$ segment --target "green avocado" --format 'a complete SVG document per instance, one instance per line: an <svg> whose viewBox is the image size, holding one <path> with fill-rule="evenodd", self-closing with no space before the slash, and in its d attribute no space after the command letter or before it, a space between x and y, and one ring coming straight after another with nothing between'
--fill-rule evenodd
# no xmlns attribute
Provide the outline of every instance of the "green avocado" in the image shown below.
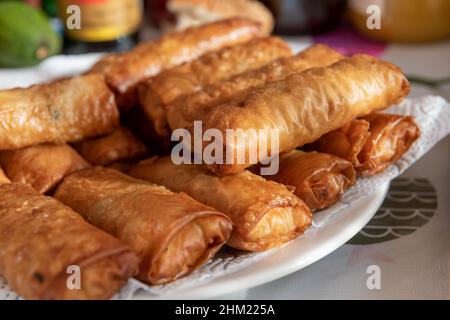
<svg viewBox="0 0 450 320"><path fill-rule="evenodd" d="M43 12L23 3L10 1L4 2L0 0L0 67L12 68L15 67L26 67L35 65L50 56L59 53L61 49L61 40L59 36L51 27L48 19Z"/></svg>

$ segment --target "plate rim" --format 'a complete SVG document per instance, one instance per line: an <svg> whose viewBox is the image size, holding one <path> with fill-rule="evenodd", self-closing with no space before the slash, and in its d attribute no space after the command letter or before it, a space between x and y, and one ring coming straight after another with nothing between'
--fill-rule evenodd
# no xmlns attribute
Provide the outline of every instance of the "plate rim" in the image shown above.
<svg viewBox="0 0 450 320"><path fill-rule="evenodd" d="M261 271L252 274L251 269L256 267L262 269L262 265L279 256L292 246L292 248L300 244L307 234L287 244L280 248L273 249L272 253L244 267L210 280L198 286L176 289L165 294L155 295L148 292L143 289L139 289L133 293L130 299L135 300L191 300L212 299L244 290L247 290L277 280L302 269L314 263L330 254L343 245L361 230L372 218L381 206L387 194L390 185L390 181L379 186L371 193L364 196L357 202L335 213L337 221L341 224L346 224L331 236L320 235L325 238L327 243L322 243L319 247L320 250L309 248L308 253L292 259L284 263L273 266L271 270ZM354 211L361 210L365 210L364 215ZM315 242L312 234L308 240ZM245 277L245 281L242 281L242 277ZM350 212L347 216L345 211ZM352 220L351 224L347 223ZM353 220L356 216L357 220Z"/></svg>

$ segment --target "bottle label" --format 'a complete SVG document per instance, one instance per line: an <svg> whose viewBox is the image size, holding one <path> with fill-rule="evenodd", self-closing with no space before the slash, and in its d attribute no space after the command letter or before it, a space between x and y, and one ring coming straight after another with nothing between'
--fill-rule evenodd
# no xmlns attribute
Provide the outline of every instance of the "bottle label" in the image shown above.
<svg viewBox="0 0 450 320"><path fill-rule="evenodd" d="M126 36L136 31L140 24L142 19L142 0L59 0L59 11L65 25L66 35L73 39L88 42L99 42L112 41L121 37Z"/></svg>

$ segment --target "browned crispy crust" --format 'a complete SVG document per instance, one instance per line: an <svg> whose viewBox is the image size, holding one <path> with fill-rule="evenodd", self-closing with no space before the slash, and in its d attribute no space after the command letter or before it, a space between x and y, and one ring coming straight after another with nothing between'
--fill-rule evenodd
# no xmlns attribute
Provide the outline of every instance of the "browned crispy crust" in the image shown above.
<svg viewBox="0 0 450 320"><path fill-rule="evenodd" d="M76 213L53 198L43 196L29 186L21 184L14 183L0 185L0 272L6 279L13 290L26 299L108 299L118 290L137 269L138 261L137 257L125 244L102 231L88 224ZM67 272L67 268L72 265L80 266L81 275L81 288L77 290L70 290L67 286L67 280L71 274Z"/></svg>
<svg viewBox="0 0 450 320"><path fill-rule="evenodd" d="M90 166L75 150L66 144L42 144L40 145L32 146L19 149L3 151L0 152L0 163L6 172L7 176L14 182L29 184L40 193L45 193L52 190L66 176L73 172L90 167Z"/></svg>
<svg viewBox="0 0 450 320"><path fill-rule="evenodd" d="M117 161L137 159L149 154L148 148L134 135L126 128L120 127L111 133L105 136L93 138L76 143L75 147L86 160L91 164L105 166Z"/></svg>
<svg viewBox="0 0 450 320"><path fill-rule="evenodd" d="M413 118L410 116L406 116L378 113L374 113L362 118L370 124L370 135L363 147L358 155L359 164L355 167L359 175L366 176L370 176L383 171L389 166L401 158L404 154L420 136L420 130Z"/></svg>
<svg viewBox="0 0 450 320"><path fill-rule="evenodd" d="M256 130L266 129L257 135L249 134L246 144L238 143L232 139L224 139L223 150L233 150L233 155L244 154L246 159L243 164L237 163L236 157L226 164L213 164L207 166L214 172L220 175L236 173L250 166L249 145L261 146L266 144L269 156L272 154L270 143L271 129L279 132L279 152L285 152L314 141L324 134L342 127L353 119L390 106L401 101L409 91L409 83L399 68L391 64L366 55L356 55L324 68L314 68L301 73L291 75L284 80L271 83L257 90L253 91L244 98L214 108L199 119L203 121L204 129L215 128L221 131L224 138L228 129ZM258 152L257 162L263 160Z"/></svg>
<svg viewBox="0 0 450 320"><path fill-rule="evenodd" d="M328 207L339 201L346 190L356 182L356 174L351 162L329 154L314 152L302 152L297 150L293 150L280 156L279 170L275 175L265 177L286 185L290 185L295 187L294 193L307 204L312 211L320 210Z"/></svg>
<svg viewBox="0 0 450 320"><path fill-rule="evenodd" d="M366 120L360 119L353 119L341 128L328 133L319 138L318 140L306 146L305 145L305 150L314 150L320 152L328 153L349 161L355 166L359 166L359 161L358 156L370 135L369 129L370 125Z"/></svg>
<svg viewBox="0 0 450 320"><path fill-rule="evenodd" d="M231 221L223 214L194 200L183 193L174 193L162 187L129 177L115 170L98 167L79 171L66 178L56 191L55 197L71 207L78 212L88 221L122 240L131 246L142 260L140 266L139 279L152 284L158 284L172 281L185 275L202 265L211 258L228 239L232 226Z"/></svg>
<svg viewBox="0 0 450 320"><path fill-rule="evenodd" d="M275 247L300 236L311 223L311 213L307 206L288 189L284 185L269 181L248 171L222 177L212 175L200 165L174 165L169 156L162 158L154 158L143 161L129 171L132 176L165 186L175 191L184 192L201 202L211 206L227 214L234 223L234 229L227 244L240 250L260 251Z"/></svg>
<svg viewBox="0 0 450 320"><path fill-rule="evenodd" d="M332 154L352 162L358 174L364 176L370 176L383 171L389 166L401 158L403 155L420 136L420 130L412 117L408 116L395 115L382 113L372 113L362 118L353 120L342 128L326 134L313 143L307 146L306 150L315 150Z"/></svg>
<svg viewBox="0 0 450 320"><path fill-rule="evenodd" d="M90 74L43 84L34 85L28 88L20 88L0 91L0 150L18 148L45 142L61 143L74 141L93 136L110 132L118 125L119 115L115 102L113 93L107 87L102 76L98 74Z"/></svg>
<svg viewBox="0 0 450 320"><path fill-rule="evenodd" d="M145 78L153 76L164 70L194 59L208 52L245 42L265 34L257 22L241 18L233 18L187 29L183 31L167 34L156 40L138 45L132 51L125 53L108 55L94 65L91 71L104 74L107 82L117 95L117 101L120 108L131 108L137 103L136 85Z"/></svg>
<svg viewBox="0 0 450 320"><path fill-rule="evenodd" d="M140 105L153 124L157 133L166 137L170 136L170 131L167 124L165 107L177 98L201 90L203 86L208 85L246 71L260 67L277 58L282 57L291 56L292 52L288 44L279 38L273 37L257 38L241 45L224 48L219 51L208 53L195 60L183 64L174 68L166 70L154 77L142 82L138 88Z"/></svg>
<svg viewBox="0 0 450 320"><path fill-rule="evenodd" d="M213 84L206 86L201 90L186 96L177 99L167 106L166 111L168 123L171 129L186 128L193 123L194 120L201 119L202 115L217 105L223 104L246 94L252 90L260 88L268 83L281 80L294 73L298 73L314 67L321 67L330 65L344 58L344 56L326 45L316 44L294 56L279 58L258 69L248 71L225 80L219 81Z"/></svg>

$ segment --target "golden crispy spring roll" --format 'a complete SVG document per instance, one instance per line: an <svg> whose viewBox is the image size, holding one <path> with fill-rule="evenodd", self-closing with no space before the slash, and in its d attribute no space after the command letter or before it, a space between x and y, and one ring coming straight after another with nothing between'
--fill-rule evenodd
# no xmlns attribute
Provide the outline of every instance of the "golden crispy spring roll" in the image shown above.
<svg viewBox="0 0 450 320"><path fill-rule="evenodd" d="M362 118L370 123L370 135L363 147L361 151L358 155L359 163L356 167L357 172L363 176L369 176L381 172L401 158L402 156L420 136L420 130L412 117L406 116L378 113L374 113Z"/></svg>
<svg viewBox="0 0 450 320"><path fill-rule="evenodd" d="M192 199L184 193L175 193L163 187L129 177L115 170L98 167L77 172L66 178L56 191L55 197L71 207L83 216L87 221L124 241L132 247L141 259L139 279L152 284L159 284L172 281L185 275L202 265L211 258L228 239L232 228L232 223L225 215Z"/></svg>
<svg viewBox="0 0 450 320"><path fill-rule="evenodd" d="M164 70L194 59L208 52L218 50L222 48L246 42L256 37L263 36L264 32L259 24L251 20L240 18L234 18L187 29L183 31L167 34L156 40L138 45L132 51L125 53L108 55L95 64L91 71L104 74L108 84L118 96L117 100L120 107L127 108L132 107L137 103L136 85L145 78L153 76Z"/></svg>
<svg viewBox="0 0 450 320"><path fill-rule="evenodd" d="M169 127L173 130L180 128L186 128L196 120L201 113L205 113L211 108L217 105L226 103L241 95L275 81L281 80L294 73L298 73L314 67L328 66L344 58L344 56L326 45L317 44L312 46L296 55L291 57L285 57L277 59L258 69L248 71L204 87L203 89L190 95L179 98L167 106L166 111Z"/></svg>
<svg viewBox="0 0 450 320"><path fill-rule="evenodd" d="M143 142L142 142L126 128L120 127L108 135L84 140L75 144L75 147L86 160L91 164L105 166L117 161L137 159L146 155L148 155L149 151Z"/></svg>
<svg viewBox="0 0 450 320"><path fill-rule="evenodd" d="M14 182L28 184L41 193L46 193L54 189L57 184L61 182L63 178L73 172L90 167L90 165L72 148L66 144L43 144L32 146L19 149L2 151L0 153L0 163L9 178Z"/></svg>
<svg viewBox="0 0 450 320"><path fill-rule="evenodd" d="M11 182L10 180L5 174L2 168L0 166L0 184L10 183Z"/></svg>
<svg viewBox="0 0 450 320"><path fill-rule="evenodd" d="M179 97L198 91L204 86L246 71L260 67L279 57L291 56L292 52L288 44L279 38L273 37L266 37L253 40L244 44L223 49L219 51L208 53L195 60L165 71L143 82L139 86L139 102L146 114L152 122L157 133L162 136L170 137L170 131L167 124L165 107Z"/></svg>
<svg viewBox="0 0 450 320"><path fill-rule="evenodd" d="M13 183L0 185L0 272L6 279L13 290L26 299L108 299L137 271L138 259L131 249L122 242L85 222L82 217L55 199L41 195L30 186L22 184ZM77 285L68 278L74 275L74 271L80 271L80 289L73 288L69 289L68 284Z"/></svg>
<svg viewBox="0 0 450 320"><path fill-rule="evenodd" d="M107 87L102 76L98 74L91 74L42 84L34 85L28 88L19 88L0 91L0 150L19 148L35 144L47 142L59 143L70 142L97 135L111 132L119 124L119 114L115 102L113 93Z"/></svg>
<svg viewBox="0 0 450 320"><path fill-rule="evenodd" d="M215 107L200 118L204 130L217 129L222 133L223 154L234 154L225 164L216 163L208 166L214 173L222 175L239 172L248 167L254 162L259 162L278 152L285 152L314 141L324 134L342 127L354 118L366 115L373 111L385 108L401 101L409 91L409 83L398 67L367 55L356 55L324 68L313 68L302 73L294 74L281 81L274 82L252 92L243 99ZM242 139L227 138L227 130L241 130ZM254 152L258 147L260 152ZM275 144L278 148L273 151Z"/></svg>
<svg viewBox="0 0 450 320"><path fill-rule="evenodd" d="M329 154L313 152L302 152L297 150L293 150L280 156L279 169L275 175L268 175L264 177L295 188L294 194L304 201L312 211L323 209L332 205L339 201L346 190L355 183L356 174L351 162Z"/></svg>
<svg viewBox="0 0 450 320"><path fill-rule="evenodd" d="M366 120L360 119L354 119L341 128L328 133L319 138L318 140L304 147L305 150L322 152L334 155L343 159L350 161L355 166L359 165L359 161L358 156L370 135L369 129L370 125Z"/></svg>
<svg viewBox="0 0 450 320"><path fill-rule="evenodd" d="M265 179L248 171L244 171L236 174L223 177L217 177L211 174L200 165L174 165L170 157L158 158L153 158L143 161L128 172L132 176L163 185L172 190L185 192L197 200L213 207L229 216L235 225L228 242L231 247L243 250L260 251L281 245L301 235L311 223L311 214L309 208L285 186Z"/></svg>
<svg viewBox="0 0 450 320"><path fill-rule="evenodd" d="M402 157L402 156L420 136L420 130L412 117L380 113L374 113L359 119L353 120L347 125L342 128L329 133L325 135L307 147L308 150L316 150L322 152L326 152L346 159L352 162L358 174L365 176L370 176L381 172Z"/></svg>

